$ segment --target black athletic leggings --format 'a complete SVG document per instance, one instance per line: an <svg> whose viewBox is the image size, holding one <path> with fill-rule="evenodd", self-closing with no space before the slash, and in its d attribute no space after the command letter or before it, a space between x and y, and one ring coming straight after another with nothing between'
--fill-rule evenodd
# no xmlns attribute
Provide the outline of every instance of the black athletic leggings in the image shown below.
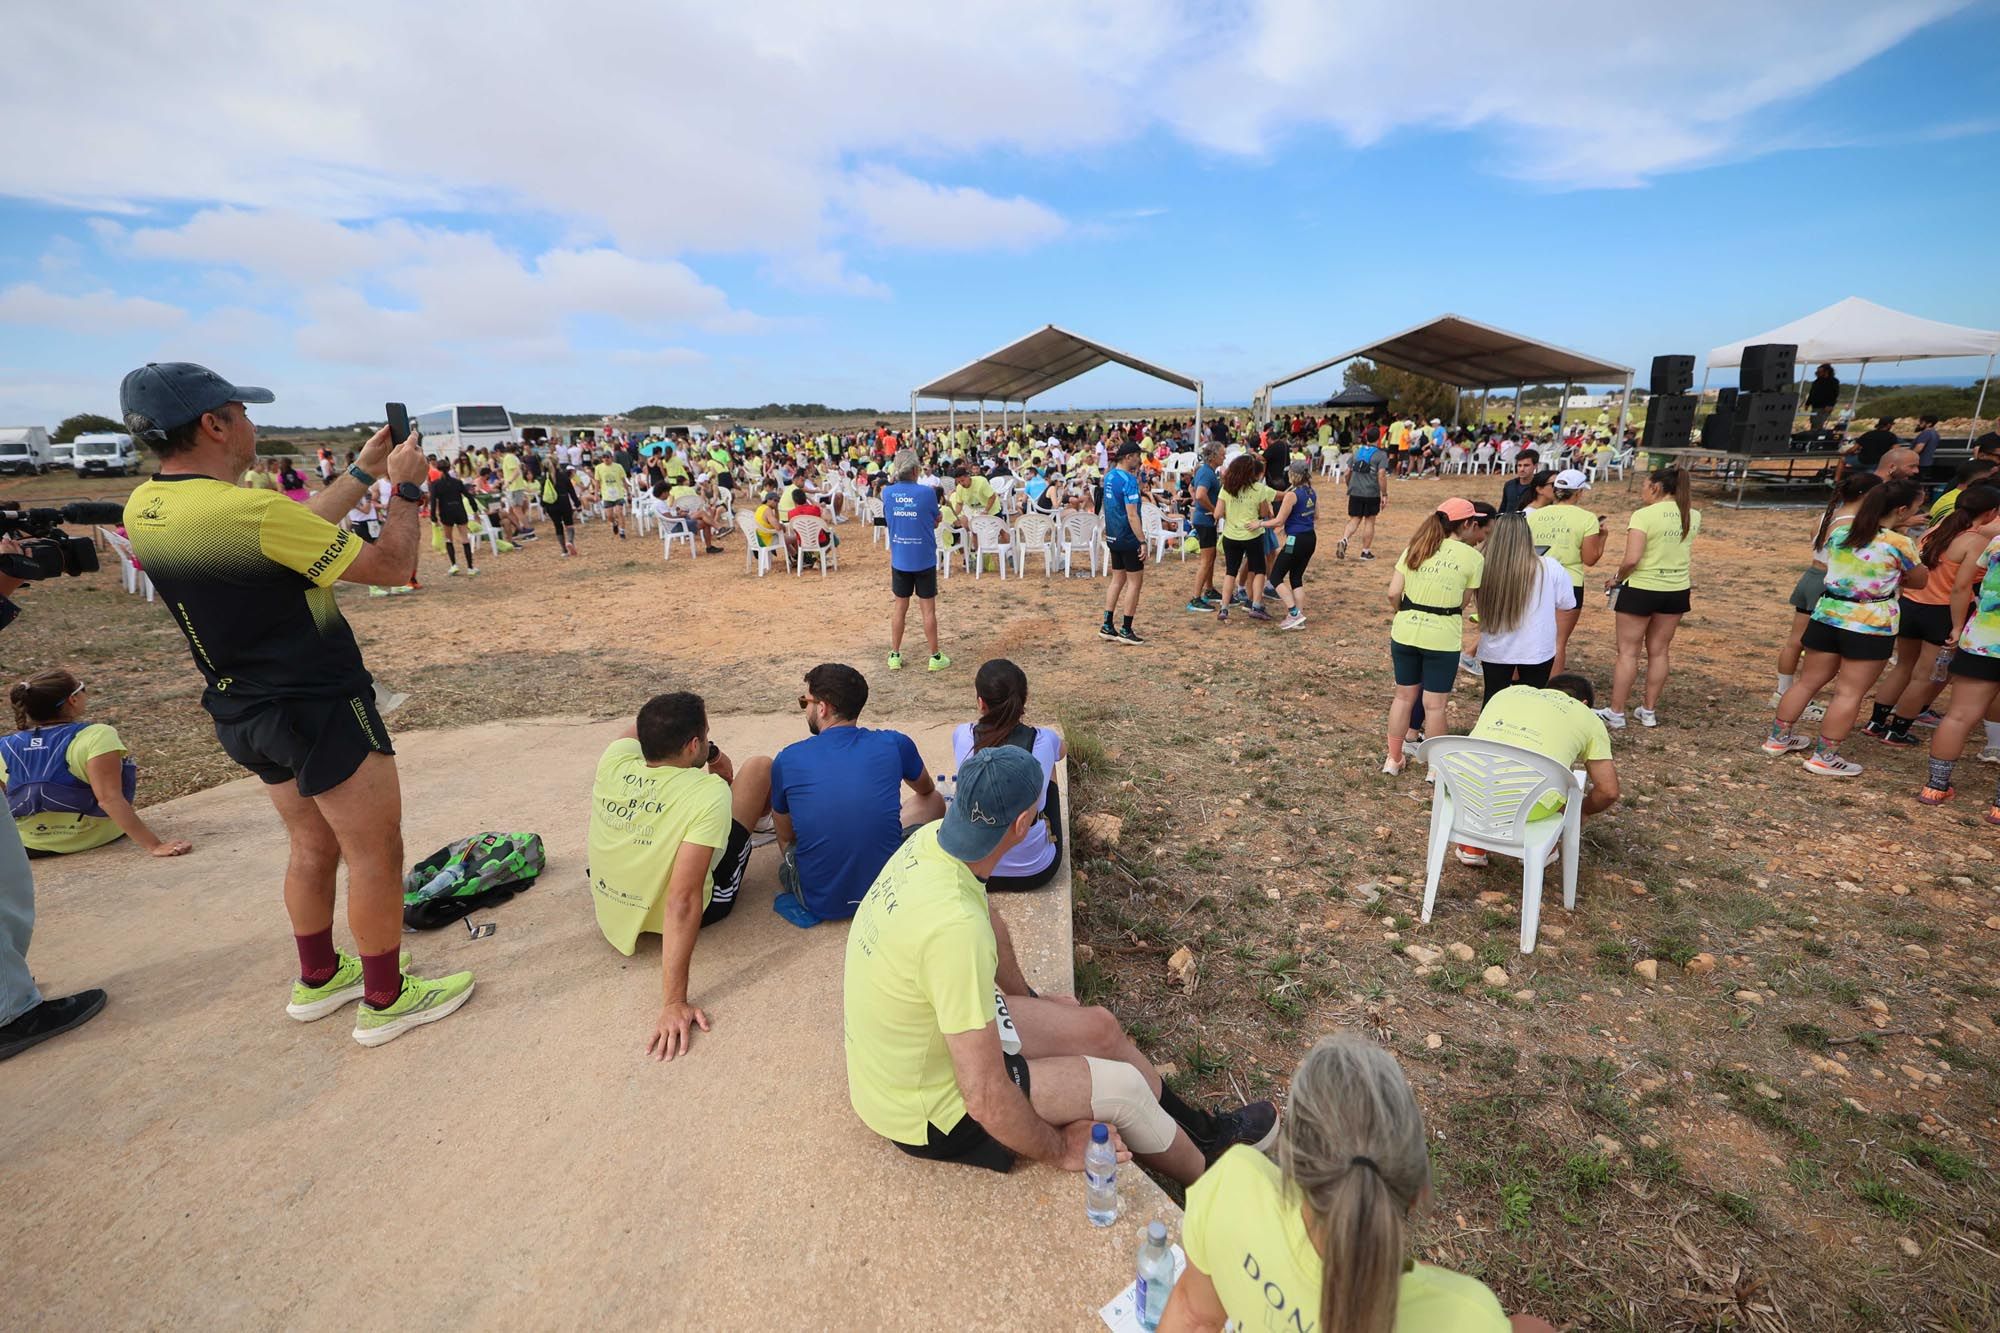
<svg viewBox="0 0 2000 1333"><path fill-rule="evenodd" d="M1270 581L1274 586L1288 579L1291 588L1296 589L1301 586L1304 573L1316 549L1316 533L1308 532L1294 535L1281 534L1281 542L1270 573Z"/></svg>
<svg viewBox="0 0 2000 1333"><path fill-rule="evenodd" d="M1552 672L1554 658L1539 663L1529 664L1495 663L1481 662L1484 685L1483 705L1499 691L1516 683L1538 688L1545 688Z"/></svg>
<svg viewBox="0 0 2000 1333"><path fill-rule="evenodd" d="M574 521L574 510L568 505L559 502L555 505L543 504L544 512L551 522L560 547L566 547L573 539L575 526Z"/></svg>

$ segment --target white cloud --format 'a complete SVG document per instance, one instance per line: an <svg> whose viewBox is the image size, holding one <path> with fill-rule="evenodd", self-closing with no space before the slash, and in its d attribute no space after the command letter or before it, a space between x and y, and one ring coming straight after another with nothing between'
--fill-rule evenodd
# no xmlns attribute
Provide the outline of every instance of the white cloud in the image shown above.
<svg viewBox="0 0 2000 1333"><path fill-rule="evenodd" d="M676 366L702 363L708 358L698 350L682 347L617 349L610 354L609 359L616 364L635 366Z"/></svg>
<svg viewBox="0 0 2000 1333"><path fill-rule="evenodd" d="M876 299L887 299L893 294L887 285L869 276L851 271L846 266L846 256L838 250L818 250L810 252L780 256L766 266L766 276L781 284L809 291L829 291Z"/></svg>
<svg viewBox="0 0 2000 1333"><path fill-rule="evenodd" d="M53 292L32 283L22 283L0 290L0 324L102 334L171 328L184 322L188 316L183 309L147 298L122 297L103 290L74 295Z"/></svg>
<svg viewBox="0 0 2000 1333"><path fill-rule="evenodd" d="M842 192L842 202L858 216L866 235L881 245L930 250L1020 249L1055 238L1064 231L1064 220L1051 209L1022 196L999 198L972 187L946 187L922 181L888 166L871 166L854 173Z"/></svg>

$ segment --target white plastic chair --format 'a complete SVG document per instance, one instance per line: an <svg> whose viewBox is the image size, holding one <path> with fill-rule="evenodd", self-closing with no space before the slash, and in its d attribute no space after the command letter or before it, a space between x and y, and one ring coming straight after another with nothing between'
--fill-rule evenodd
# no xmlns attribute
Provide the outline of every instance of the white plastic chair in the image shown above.
<svg viewBox="0 0 2000 1333"><path fill-rule="evenodd" d="M763 577L770 572L772 552L784 550L781 543L775 546L760 545L753 511L738 509L735 513L735 525L744 537L746 552L746 573L754 569L758 577Z"/></svg>
<svg viewBox="0 0 2000 1333"><path fill-rule="evenodd" d="M1045 579L1051 576L1057 559L1055 522L1049 516L1032 513L1021 515L1016 522L1014 530L1014 552L1018 577L1025 578L1025 561L1031 552L1043 557Z"/></svg>
<svg viewBox="0 0 2000 1333"><path fill-rule="evenodd" d="M796 577L802 575L806 559L816 559L822 578L826 577L829 567L837 567L836 547L829 533L825 546L820 543L821 534L828 533L828 526L820 518L810 515L798 515L788 521L787 527L796 539L797 546L791 557Z"/></svg>
<svg viewBox="0 0 2000 1333"><path fill-rule="evenodd" d="M1062 513L1059 529L1059 544L1065 576L1071 577L1074 554L1081 552L1086 555L1088 573L1092 578L1098 574L1099 551L1102 545L1098 519L1093 515L1075 509Z"/></svg>
<svg viewBox="0 0 2000 1333"><path fill-rule="evenodd" d="M986 560L990 555L998 566L1000 578L1004 581L1007 567L1013 556L1010 544L1003 540L1007 530L1003 519L992 515L978 515L971 519L969 525L972 538L971 555L975 580L982 576Z"/></svg>
<svg viewBox="0 0 2000 1333"><path fill-rule="evenodd" d="M936 530L939 574L948 581L953 565L963 562L965 553L965 545L962 531L954 525L943 525Z"/></svg>
<svg viewBox="0 0 2000 1333"><path fill-rule="evenodd" d="M857 518L871 531L871 545L887 545L888 536L886 527L878 525L876 521L884 516L884 508L881 500L864 496L857 501Z"/></svg>
<svg viewBox="0 0 2000 1333"><path fill-rule="evenodd" d="M100 526L97 530L100 537L112 548L119 558L121 569L121 580L125 592L136 595L142 592L148 604L155 599L155 590L151 579L140 566L128 539L111 529Z"/></svg>
<svg viewBox="0 0 2000 1333"><path fill-rule="evenodd" d="M659 512L658 519L663 548L663 560L670 560L672 545L677 541L685 541L690 557L699 558L699 545L696 539L696 526L692 518L668 507Z"/></svg>
<svg viewBox="0 0 2000 1333"><path fill-rule="evenodd" d="M1156 565L1163 563L1166 552L1171 548L1181 552L1181 559L1184 564L1186 558L1179 516L1175 514L1172 526L1168 525L1166 518L1157 506L1149 505L1142 507L1142 538L1151 544L1153 554L1153 560Z"/></svg>
<svg viewBox="0 0 2000 1333"><path fill-rule="evenodd" d="M1523 864L1523 895L1519 950L1526 955L1534 952L1538 930L1545 864L1549 848L1560 840L1564 908L1574 909L1585 777L1540 754L1504 743L1458 736L1440 736L1422 743L1415 755L1431 768L1432 810L1424 896L1419 921L1430 921L1445 857L1454 843L1462 842L1520 859ZM1529 818L1541 796L1552 791L1566 798L1561 816L1537 820Z"/></svg>
<svg viewBox="0 0 2000 1333"><path fill-rule="evenodd" d="M483 540L487 542L493 555L497 557L501 531L493 524L490 514L482 508L474 511L473 517L477 521L469 521L467 525L468 543L475 551L479 542Z"/></svg>

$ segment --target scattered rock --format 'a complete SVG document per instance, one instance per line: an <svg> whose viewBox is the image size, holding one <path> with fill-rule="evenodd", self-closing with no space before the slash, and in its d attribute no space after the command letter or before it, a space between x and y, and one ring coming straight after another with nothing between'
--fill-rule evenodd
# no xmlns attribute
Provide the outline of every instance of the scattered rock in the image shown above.
<svg viewBox="0 0 2000 1333"><path fill-rule="evenodd" d="M1909 1065L1898 1065L1898 1070L1907 1078L1914 1082L1922 1083L1926 1076L1924 1072Z"/></svg>
<svg viewBox="0 0 2000 1333"><path fill-rule="evenodd" d="M1874 1013L1886 1015L1890 1012L1886 1001L1878 996L1870 995L1863 997L1861 1002L1863 1007Z"/></svg>
<svg viewBox="0 0 2000 1333"><path fill-rule="evenodd" d="M1190 948L1182 946L1171 955L1167 963L1170 978L1184 987L1192 981L1195 967L1194 956Z"/></svg>
<svg viewBox="0 0 2000 1333"><path fill-rule="evenodd" d="M1783 1094L1761 1081L1753 1082L1753 1091L1763 1099L1771 1101L1783 1101Z"/></svg>
<svg viewBox="0 0 2000 1333"><path fill-rule="evenodd" d="M1172 1062L1156 1063L1155 1069L1161 1078L1171 1078L1178 1074L1178 1065Z"/></svg>
<svg viewBox="0 0 2000 1333"><path fill-rule="evenodd" d="M1896 884L1891 887L1892 894L1899 896L1909 896L1911 892L1910 888L1904 884Z"/></svg>
<svg viewBox="0 0 2000 1333"><path fill-rule="evenodd" d="M1491 905L1502 903L1508 900L1509 895L1503 892L1490 890L1480 892L1477 896L1477 901L1482 904Z"/></svg>
<svg viewBox="0 0 2000 1333"><path fill-rule="evenodd" d="M1626 1154L1627 1150L1621 1142L1605 1134L1599 1133L1593 1137L1592 1142L1605 1157L1615 1159Z"/></svg>
<svg viewBox="0 0 2000 1333"><path fill-rule="evenodd" d="M1861 892L1861 886L1851 881L1841 879L1835 881L1835 888L1843 892L1856 893Z"/></svg>
<svg viewBox="0 0 2000 1333"><path fill-rule="evenodd" d="M1705 975L1713 972L1716 968L1716 960L1713 954L1704 952L1696 955L1688 961L1683 970L1690 975Z"/></svg>
<svg viewBox="0 0 2000 1333"><path fill-rule="evenodd" d="M1425 1047L1431 1050L1435 1050L1441 1047L1443 1043L1441 1035L1434 1032L1427 1035L1424 1040Z"/></svg>
<svg viewBox="0 0 2000 1333"><path fill-rule="evenodd" d="M1405 877L1396 875L1390 875L1385 877L1385 882L1392 886L1401 886L1406 885L1408 881Z"/></svg>
<svg viewBox="0 0 2000 1333"><path fill-rule="evenodd" d="M1753 990L1743 989L1735 992L1733 998L1738 1002L1762 1006L1765 1002L1763 995Z"/></svg>
<svg viewBox="0 0 2000 1333"><path fill-rule="evenodd" d="M1904 1255L1910 1258L1919 1258L1922 1252L1921 1246L1913 1239L1908 1237L1898 1239L1898 1247Z"/></svg>
<svg viewBox="0 0 2000 1333"><path fill-rule="evenodd" d="M1641 1134L1638 1140L1641 1146L1649 1150L1653 1150L1659 1148L1659 1141L1653 1136L1649 1134Z"/></svg>
<svg viewBox="0 0 2000 1333"><path fill-rule="evenodd" d="M1541 924L1538 932L1540 939L1561 941L1566 935L1566 928L1562 926L1553 924Z"/></svg>
<svg viewBox="0 0 2000 1333"><path fill-rule="evenodd" d="M1076 837L1087 846L1109 850L1117 847L1122 833L1122 818L1106 813L1090 813L1078 817L1075 822Z"/></svg>
<svg viewBox="0 0 2000 1333"><path fill-rule="evenodd" d="M1647 982L1653 982L1657 980L1659 963L1652 959L1645 959L1634 964L1632 971Z"/></svg>
<svg viewBox="0 0 2000 1333"><path fill-rule="evenodd" d="M1923 946L1913 943L1904 945L1903 951L1908 954L1919 959L1927 960L1930 956L1929 951Z"/></svg>
<svg viewBox="0 0 2000 1333"><path fill-rule="evenodd" d="M1087 963L1092 961L1094 957L1094 951L1089 944L1079 944L1075 946L1076 962Z"/></svg>
<svg viewBox="0 0 2000 1333"><path fill-rule="evenodd" d="M1281 890L1275 886L1270 886L1265 888L1265 896L1268 900L1277 901L1281 898Z"/></svg>
<svg viewBox="0 0 2000 1333"><path fill-rule="evenodd" d="M1475 952L1470 946L1460 942L1453 942L1446 946L1447 951L1456 959L1460 961L1470 961L1476 956Z"/></svg>
<svg viewBox="0 0 2000 1333"><path fill-rule="evenodd" d="M1851 1097L1843 1097L1842 1102L1849 1110L1858 1115L1867 1115L1866 1109L1855 1099Z"/></svg>
<svg viewBox="0 0 2000 1333"><path fill-rule="evenodd" d="M1418 944L1410 944L1403 948L1402 953L1416 963L1427 966L1436 964L1442 957L1442 952L1438 949Z"/></svg>
<svg viewBox="0 0 2000 1333"><path fill-rule="evenodd" d="M1992 930L2000 931L2000 915L1994 915L1985 919L1984 924L1987 929Z"/></svg>
<svg viewBox="0 0 2000 1333"><path fill-rule="evenodd" d="M1522 989L1513 992L1513 999L1524 1004L1533 1002L1536 997L1536 991L1532 989Z"/></svg>
<svg viewBox="0 0 2000 1333"><path fill-rule="evenodd" d="M1487 986L1506 987L1511 979L1505 969L1496 965L1487 967L1482 974L1482 979Z"/></svg>

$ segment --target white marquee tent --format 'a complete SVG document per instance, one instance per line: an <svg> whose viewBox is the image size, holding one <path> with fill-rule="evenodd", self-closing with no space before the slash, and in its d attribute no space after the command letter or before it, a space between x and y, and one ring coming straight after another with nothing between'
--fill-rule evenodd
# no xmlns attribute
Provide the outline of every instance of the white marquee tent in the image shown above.
<svg viewBox="0 0 2000 1333"><path fill-rule="evenodd" d="M1797 364L1801 379L1816 364L1859 364L1862 368L1855 382L1855 405L1869 362L1986 356L1986 376L1990 380L1995 355L2000 353L2000 332L1947 324L1888 308L1858 297L1849 297L1824 309L1767 332L1714 348L1707 358L1707 370L1739 367L1745 345L1793 344L1798 347ZM1974 417L1974 431L1983 408L1985 387L1983 382Z"/></svg>

